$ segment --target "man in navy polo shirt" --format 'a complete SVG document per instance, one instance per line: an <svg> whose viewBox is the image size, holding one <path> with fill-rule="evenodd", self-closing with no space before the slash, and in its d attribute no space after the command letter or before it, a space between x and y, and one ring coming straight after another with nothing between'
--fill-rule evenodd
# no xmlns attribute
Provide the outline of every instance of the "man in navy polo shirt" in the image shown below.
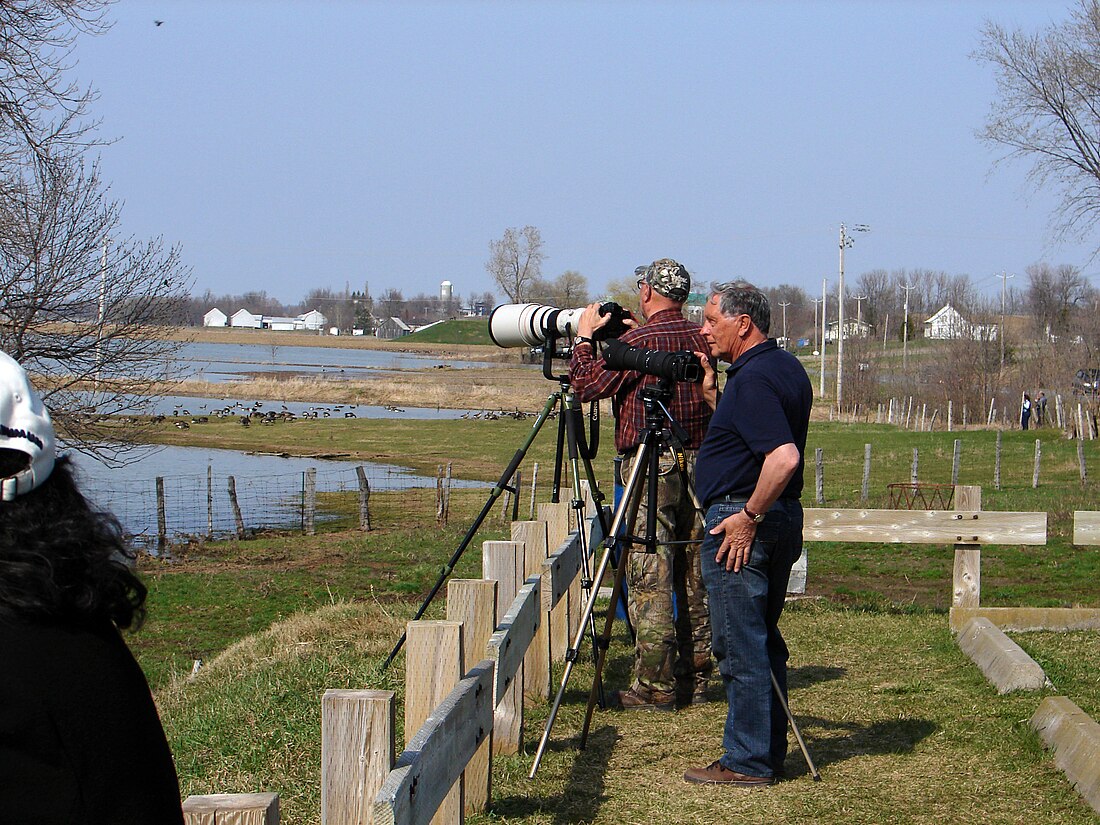
<svg viewBox="0 0 1100 825"><path fill-rule="evenodd" d="M716 409L696 461L697 493L706 510L706 535L701 552L702 571L709 599L713 649L727 695L728 709L723 738L724 755L706 767L689 769L683 777L689 782L753 787L773 784L782 773L786 752L786 715L773 690L772 673L785 696L788 651L778 628L791 568L802 548L803 512L799 498L803 487L804 455L812 397L811 382L799 361L769 338L770 310L767 298L753 285L742 281L716 285L704 311L703 335L710 349L709 358L700 352L705 368L704 397ZM713 363L720 359L732 363L719 400Z"/></svg>

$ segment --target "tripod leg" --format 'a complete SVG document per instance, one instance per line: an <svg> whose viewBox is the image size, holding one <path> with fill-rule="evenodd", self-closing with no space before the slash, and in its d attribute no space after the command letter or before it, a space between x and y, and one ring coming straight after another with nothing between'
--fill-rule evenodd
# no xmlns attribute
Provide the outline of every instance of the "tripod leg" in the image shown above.
<svg viewBox="0 0 1100 825"><path fill-rule="evenodd" d="M492 490L482 509L466 533L458 547L441 570L440 575L426 598L416 612L413 620L419 620L441 588L500 496L506 490L516 470L547 419L561 397L561 393L554 393L549 396L543 409L537 418L526 440L513 456L509 464ZM401 636L382 665L380 670L385 671L394 660L407 639L407 633L403 632Z"/></svg>
<svg viewBox="0 0 1100 825"><path fill-rule="evenodd" d="M820 781L821 777L813 761L806 745L776 678L774 672L770 671L771 680L774 690L794 733L797 742L801 750L814 781Z"/></svg>
<svg viewBox="0 0 1100 825"><path fill-rule="evenodd" d="M558 691L552 704L545 728L536 751L529 777L534 778L546 749L551 731L559 710L589 622L599 592L594 587L589 594L573 644L566 654L566 664ZM626 514L628 503L634 498L633 491L638 475L640 464L633 471L625 494L613 518L610 530L605 539L606 548L602 556L594 578L595 583L602 581L609 565L615 535L619 532Z"/></svg>
<svg viewBox="0 0 1100 825"><path fill-rule="evenodd" d="M626 532L627 542L621 550L614 581L611 600L606 617L603 634L595 646L597 654L594 681L589 697L579 745L580 750L585 748L596 701L596 682L601 679L609 647L616 610L620 597L623 593L623 583L630 557L631 538L633 534L638 511L643 492L641 482L645 478L648 465L646 458L648 452L656 449L647 436L639 447L632 471L620 502L620 507L625 508L627 525Z"/></svg>

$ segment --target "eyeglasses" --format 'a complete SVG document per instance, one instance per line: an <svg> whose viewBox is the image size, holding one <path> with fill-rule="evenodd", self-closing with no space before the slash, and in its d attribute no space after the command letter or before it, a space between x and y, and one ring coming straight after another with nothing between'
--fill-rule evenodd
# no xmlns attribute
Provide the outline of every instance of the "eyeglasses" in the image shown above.
<svg viewBox="0 0 1100 825"><path fill-rule="evenodd" d="M636 284L636 288L640 290L642 287L646 282L645 276L637 280Z"/></svg>

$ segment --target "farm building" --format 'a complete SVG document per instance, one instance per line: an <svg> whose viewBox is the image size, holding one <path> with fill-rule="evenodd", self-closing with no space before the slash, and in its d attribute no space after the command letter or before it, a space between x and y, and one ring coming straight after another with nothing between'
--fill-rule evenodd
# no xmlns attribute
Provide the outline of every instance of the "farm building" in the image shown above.
<svg viewBox="0 0 1100 825"><path fill-rule="evenodd" d="M228 316L216 307L209 310L203 317L203 327L227 327Z"/></svg>

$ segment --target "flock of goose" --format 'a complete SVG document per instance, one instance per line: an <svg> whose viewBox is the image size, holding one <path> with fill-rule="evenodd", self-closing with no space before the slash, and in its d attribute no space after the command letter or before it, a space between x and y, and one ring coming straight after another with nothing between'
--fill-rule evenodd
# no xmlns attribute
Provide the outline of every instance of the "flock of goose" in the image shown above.
<svg viewBox="0 0 1100 825"><path fill-rule="evenodd" d="M227 406L215 409L207 415L194 414L181 403L176 405L171 414L172 424L180 430L189 429L191 425L208 423L211 416L218 419L235 417L243 427L247 427L254 423L269 425L281 422L327 418L342 414L343 418L357 418L353 404L335 404L331 406L311 406L306 410L296 414L283 403L280 409L263 409L264 403L259 400L249 404L237 401ZM537 414L516 410L487 410L463 412L459 417L468 420L497 420L504 419L523 420ZM391 405L383 405L388 412L405 413L404 409ZM157 414L152 421L159 423L168 420L169 416ZM195 409L207 412L207 404L200 404ZM550 418L556 417L556 410L551 412Z"/></svg>

